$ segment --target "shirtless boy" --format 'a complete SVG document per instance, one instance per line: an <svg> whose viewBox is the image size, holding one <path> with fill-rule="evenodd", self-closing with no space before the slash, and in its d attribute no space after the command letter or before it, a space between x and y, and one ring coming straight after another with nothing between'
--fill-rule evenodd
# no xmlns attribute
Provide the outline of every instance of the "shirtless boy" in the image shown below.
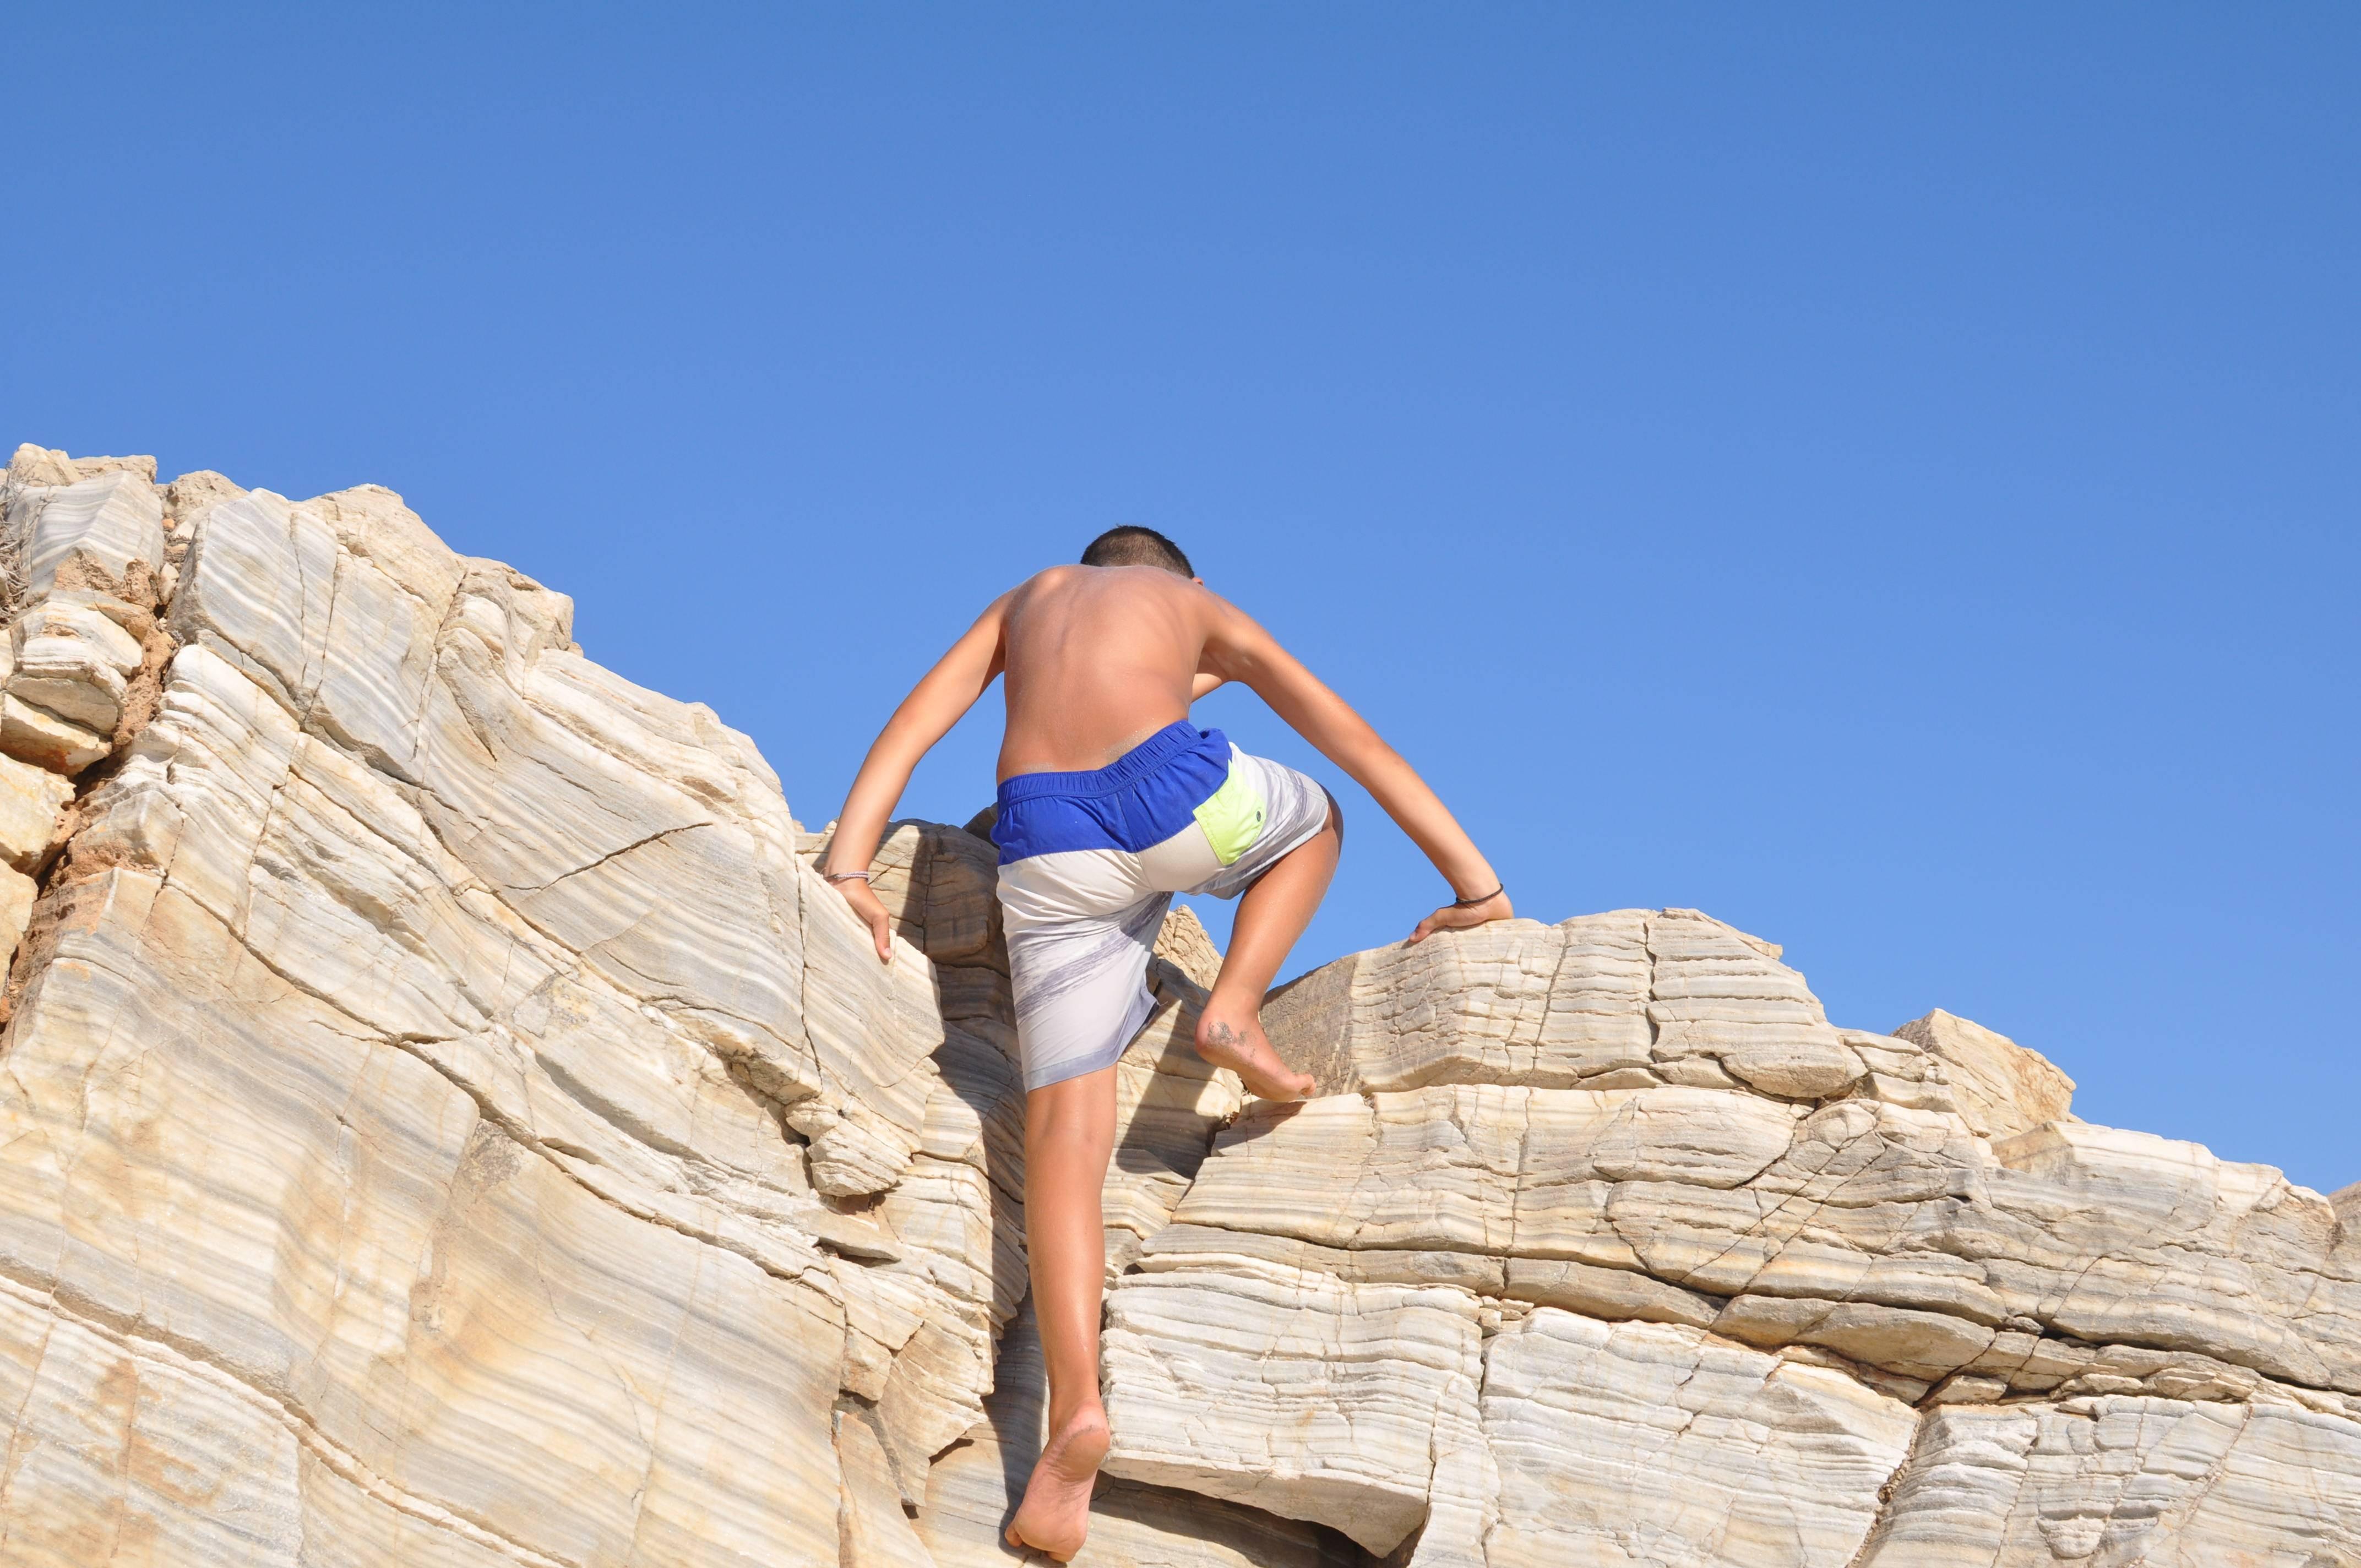
<svg viewBox="0 0 2361 1568"><path fill-rule="evenodd" d="M865 880L882 832L917 762L1003 674L1006 708L994 836L1027 1092L1025 1199L1033 1294L1049 1384L1049 1436L1006 1538L1066 1563L1082 1548L1093 1477L1111 1442L1098 1365L1104 1248L1100 1198L1114 1138L1115 1063L1153 1010L1144 969L1173 892L1239 897L1229 949L1195 1030L1195 1049L1265 1099L1301 1100L1312 1082L1277 1058L1258 1020L1264 994L1323 897L1337 862L1343 829L1334 797L1301 773L1235 750L1222 734L1186 722L1192 701L1229 680L1243 683L1371 795L1429 857L1457 896L1421 920L1408 940L1510 916L1499 878L1432 790L1357 715L1247 616L1205 588L1172 542L1144 527L1104 533L1075 565L1048 568L995 600L903 701L867 755L845 803L825 873L871 929L880 960L891 961L891 919Z"/></svg>

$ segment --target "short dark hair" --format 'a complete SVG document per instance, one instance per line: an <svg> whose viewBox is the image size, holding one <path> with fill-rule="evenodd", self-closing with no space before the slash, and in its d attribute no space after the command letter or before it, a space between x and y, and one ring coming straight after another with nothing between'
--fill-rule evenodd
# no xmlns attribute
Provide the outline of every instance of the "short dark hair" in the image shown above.
<svg viewBox="0 0 2361 1568"><path fill-rule="evenodd" d="M1196 575L1184 553L1173 542L1157 531L1140 525L1119 525L1102 533L1084 549L1080 563L1089 566L1149 565L1159 567L1192 579Z"/></svg>

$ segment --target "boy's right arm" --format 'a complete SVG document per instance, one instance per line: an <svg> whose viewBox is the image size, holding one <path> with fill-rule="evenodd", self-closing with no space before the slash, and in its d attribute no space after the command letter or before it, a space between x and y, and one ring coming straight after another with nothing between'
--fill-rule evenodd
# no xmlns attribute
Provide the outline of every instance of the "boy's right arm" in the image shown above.
<svg viewBox="0 0 2361 1568"><path fill-rule="evenodd" d="M1250 618L1208 590L1213 607L1202 668L1222 678L1247 685L1285 721L1364 787L1432 861L1461 902L1443 905L1420 922L1409 939L1417 943L1437 929L1462 928L1510 917L1513 912L1501 881L1438 796L1374 729Z"/></svg>
<svg viewBox="0 0 2361 1568"><path fill-rule="evenodd" d="M995 600L920 681L898 707L867 753L844 804L822 872L829 876L867 871L894 808L919 760L963 716L1004 667L1003 632L1007 607L1016 589ZM856 877L833 883L870 929L880 960L891 961L891 917L866 882Z"/></svg>

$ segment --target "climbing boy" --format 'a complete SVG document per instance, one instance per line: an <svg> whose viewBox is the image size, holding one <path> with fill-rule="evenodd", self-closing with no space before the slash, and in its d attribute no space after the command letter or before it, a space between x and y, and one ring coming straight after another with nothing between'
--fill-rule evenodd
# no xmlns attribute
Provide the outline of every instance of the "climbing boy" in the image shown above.
<svg viewBox="0 0 2361 1568"><path fill-rule="evenodd" d="M1099 536L1075 565L1045 569L994 601L902 702L867 755L845 803L824 873L870 928L881 960L891 960L891 925L865 869L915 765L1000 675L1006 681L994 838L1027 1096L1025 1202L1035 1309L1049 1385L1049 1435L1006 1538L1065 1563L1082 1548L1093 1477L1111 1443L1097 1365L1104 1254L1100 1197L1115 1135L1115 1063L1153 1011L1144 971L1172 894L1185 892L1239 898L1229 949L1194 1032L1196 1051L1267 1100L1301 1100L1312 1081L1278 1058L1258 1020L1265 992L1316 909L1337 864L1343 828L1334 798L1301 773L1248 754L1186 720L1192 701L1228 681L1241 682L1370 795L1428 856L1458 896L1420 921L1408 940L1511 915L1501 881L1433 792L1372 729L1252 620L1205 588L1177 545L1150 529L1123 526Z"/></svg>

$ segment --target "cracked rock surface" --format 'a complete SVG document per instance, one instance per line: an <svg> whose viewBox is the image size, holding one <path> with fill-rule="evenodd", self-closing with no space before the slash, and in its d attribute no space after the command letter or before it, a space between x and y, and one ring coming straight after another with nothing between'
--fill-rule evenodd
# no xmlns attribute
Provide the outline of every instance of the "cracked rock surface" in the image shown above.
<svg viewBox="0 0 2361 1568"><path fill-rule="evenodd" d="M202 472L159 485L152 462L21 448L0 485L0 937L10 948L0 1062L0 1561L13 1565L749 1564L953 1568L1020 1561L997 1538L1041 1436L1041 1364L1026 1299L1021 1094L990 846L980 825L897 824L874 884L898 921L891 967L812 869L827 834L799 826L755 746L705 708L631 686L572 642L570 601L506 565L456 555L391 492L371 485L299 501ZM2361 1564L2361 1186L2327 1198L2201 1147L2075 1120L2070 1080L2037 1053L1939 1009L1884 1034L1835 1025L1773 944L1674 908L1510 923L1340 959L1293 982L1267 1010L1274 1043L1317 1075L1319 1097L1296 1108L1253 1102L1187 1045L1219 956L1185 910L1169 920L1150 976L1163 1005L1118 1066L1118 1143L1107 1186L1106 1391L1116 1436L1083 1564L1179 1568Z"/></svg>

